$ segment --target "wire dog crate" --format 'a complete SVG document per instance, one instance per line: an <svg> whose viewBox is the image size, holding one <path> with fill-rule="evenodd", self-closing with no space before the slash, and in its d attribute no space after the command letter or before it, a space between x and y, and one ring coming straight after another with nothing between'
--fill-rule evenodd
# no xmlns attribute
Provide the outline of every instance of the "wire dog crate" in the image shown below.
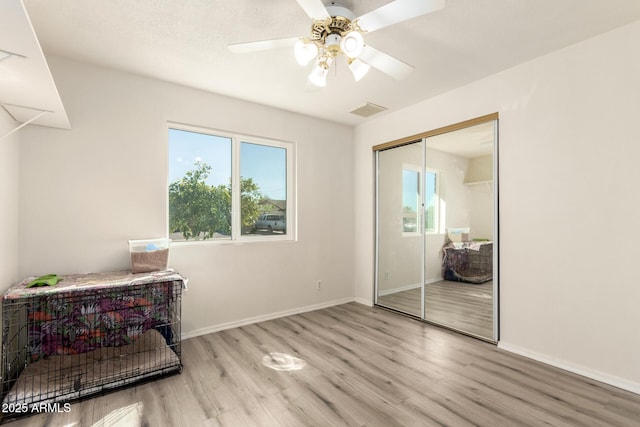
<svg viewBox="0 0 640 427"><path fill-rule="evenodd" d="M445 280L471 283L476 284L484 283L493 279L493 246L492 242L464 242L459 244L460 247L456 247L452 244L448 244L443 247L442 275Z"/></svg>
<svg viewBox="0 0 640 427"><path fill-rule="evenodd" d="M169 271L143 274L125 272L64 276L55 287L26 288L29 279L7 290L2 299L2 368L1 396L3 415L22 415L35 405L65 403L158 376L181 372L181 298L184 280L179 274Z"/></svg>

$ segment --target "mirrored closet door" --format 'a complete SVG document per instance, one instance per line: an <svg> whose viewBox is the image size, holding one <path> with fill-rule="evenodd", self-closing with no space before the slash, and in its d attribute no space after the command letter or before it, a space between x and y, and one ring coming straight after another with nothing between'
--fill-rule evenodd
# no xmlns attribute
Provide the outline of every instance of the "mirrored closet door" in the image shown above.
<svg viewBox="0 0 640 427"><path fill-rule="evenodd" d="M377 288L378 304L415 316L422 317L424 296L422 283L424 282L422 261L424 257L424 242L421 224L422 207L424 142L420 141L392 149L379 152L377 158L378 177L377 190L378 195L377 218L378 273Z"/></svg>
<svg viewBox="0 0 640 427"><path fill-rule="evenodd" d="M497 115L491 115L426 133L415 138L375 147L377 175L376 188L376 282L375 304L490 341L498 341L497 305L497 203L496 193L497 157Z"/></svg>

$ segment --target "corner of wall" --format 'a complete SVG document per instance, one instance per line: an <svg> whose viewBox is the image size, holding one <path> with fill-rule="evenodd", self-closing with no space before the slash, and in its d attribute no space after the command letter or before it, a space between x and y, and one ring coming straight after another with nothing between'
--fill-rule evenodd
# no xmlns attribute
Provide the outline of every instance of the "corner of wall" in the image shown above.
<svg viewBox="0 0 640 427"><path fill-rule="evenodd" d="M19 133L14 133L0 139L0 197L3 207L0 211L0 233L3 237L0 241L0 289L4 290L18 281L18 235L19 217L18 212L19 206L19 175L18 171L19 155ZM16 124L13 120L4 110L0 110L0 138L15 128Z"/></svg>

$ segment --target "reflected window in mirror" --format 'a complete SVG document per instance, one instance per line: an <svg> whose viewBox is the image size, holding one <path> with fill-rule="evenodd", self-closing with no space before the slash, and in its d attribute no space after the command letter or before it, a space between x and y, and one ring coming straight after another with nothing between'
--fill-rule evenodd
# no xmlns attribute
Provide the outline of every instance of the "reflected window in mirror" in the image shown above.
<svg viewBox="0 0 640 427"><path fill-rule="evenodd" d="M425 212L424 216L425 224L425 231L428 233L439 233L440 212L439 181L439 171L426 169L425 174Z"/></svg>
<svg viewBox="0 0 640 427"><path fill-rule="evenodd" d="M418 224L420 224L421 202L421 178L420 167L416 166L404 165L402 173L402 233L419 233Z"/></svg>

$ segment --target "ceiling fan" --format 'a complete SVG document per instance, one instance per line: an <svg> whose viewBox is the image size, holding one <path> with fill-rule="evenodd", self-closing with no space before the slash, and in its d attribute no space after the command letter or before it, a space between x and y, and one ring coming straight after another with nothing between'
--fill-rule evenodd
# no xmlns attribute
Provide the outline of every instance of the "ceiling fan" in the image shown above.
<svg viewBox="0 0 640 427"><path fill-rule="evenodd" d="M333 1L326 5L320 0L295 0L312 20L311 33L306 37L297 37L231 44L226 47L234 53L245 53L293 46L295 58L300 65L305 66L314 60L314 65L308 77L309 81L318 87L325 87L329 68L336 58L342 54L346 56L349 68L357 82L373 67L399 80L407 77L414 70L412 66L365 43L363 35L445 7L445 0L396 0L358 17L349 9Z"/></svg>

